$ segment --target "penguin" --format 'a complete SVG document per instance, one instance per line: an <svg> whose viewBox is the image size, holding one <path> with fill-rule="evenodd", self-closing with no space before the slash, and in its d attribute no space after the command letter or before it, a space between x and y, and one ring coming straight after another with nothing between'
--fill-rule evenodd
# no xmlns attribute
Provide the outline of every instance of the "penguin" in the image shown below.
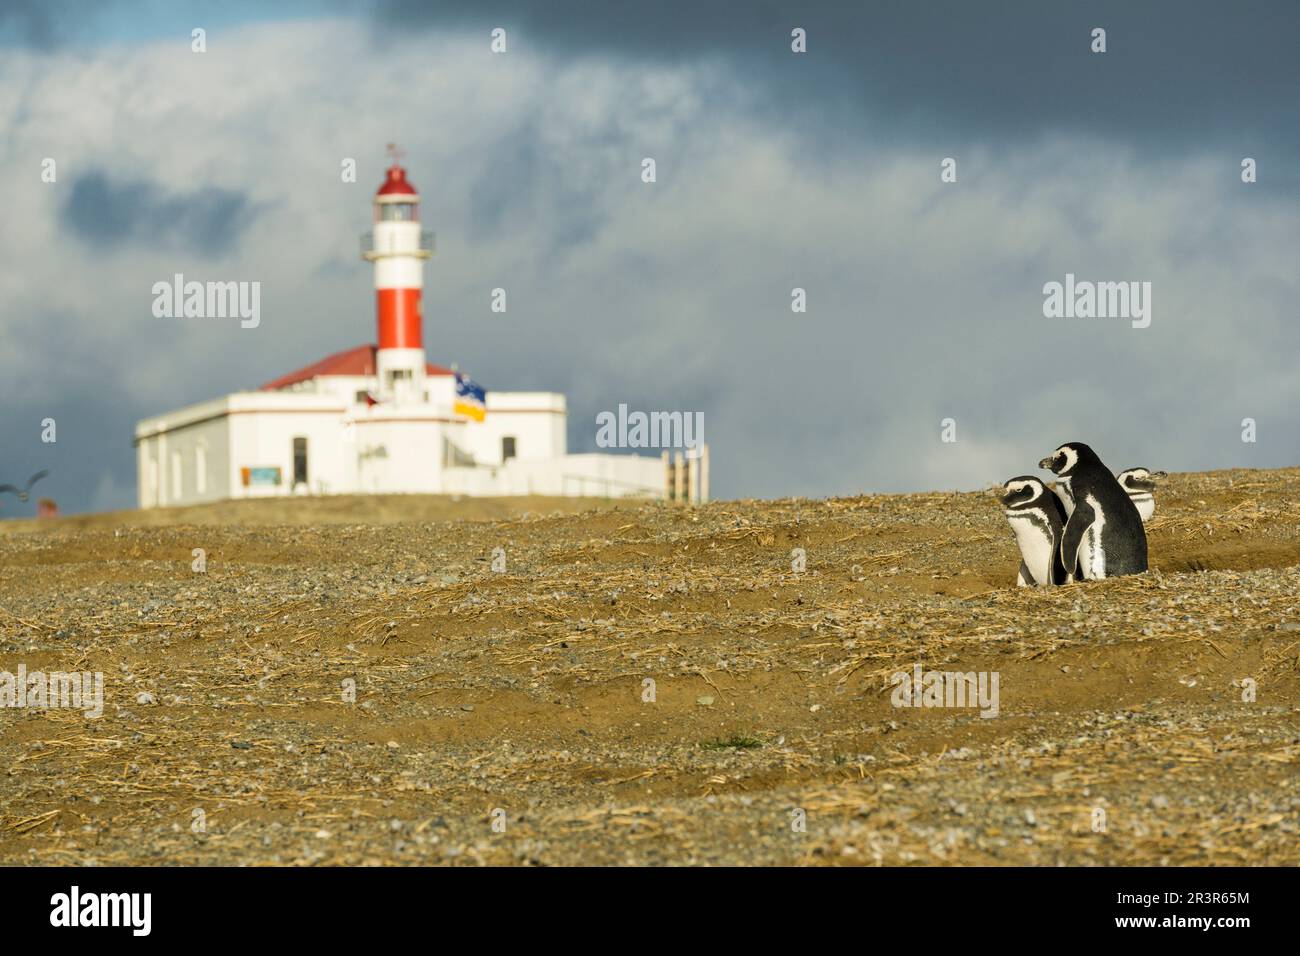
<svg viewBox="0 0 1300 956"><path fill-rule="evenodd" d="M1058 483L1052 485L1052 491L1058 502L1063 513L1067 519L1074 509L1074 503L1068 491L1068 487Z"/></svg>
<svg viewBox="0 0 1300 956"><path fill-rule="evenodd" d="M1033 476L1019 476L1005 482L1000 500L1004 507L1004 512L1015 534L1022 557L1017 584L1021 587L1033 586L1046 587L1065 583L1066 576L1062 563L1061 542L1065 517L1058 500L1039 479Z"/></svg>
<svg viewBox="0 0 1300 956"><path fill-rule="evenodd" d="M1134 503L1144 524L1151 518L1155 510L1154 493L1157 481L1167 477L1167 473L1162 471L1153 472L1143 467L1125 469L1115 477Z"/></svg>
<svg viewBox="0 0 1300 956"><path fill-rule="evenodd" d="M1051 455L1041 460L1038 466L1052 471L1073 501L1074 507L1065 524L1061 542L1062 564L1073 571L1067 575L1067 584L1077 577L1087 580L1098 580L1122 575L1142 573L1148 570L1147 540L1138 509L1118 481L1089 446L1078 441L1060 445Z"/></svg>

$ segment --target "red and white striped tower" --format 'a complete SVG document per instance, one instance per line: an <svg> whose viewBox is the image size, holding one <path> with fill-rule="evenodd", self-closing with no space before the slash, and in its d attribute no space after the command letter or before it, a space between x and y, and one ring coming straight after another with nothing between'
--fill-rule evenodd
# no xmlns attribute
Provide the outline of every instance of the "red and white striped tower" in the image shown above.
<svg viewBox="0 0 1300 956"><path fill-rule="evenodd" d="M388 149L393 158L385 180L375 196L373 231L362 236L362 257L374 263L378 336L376 367L380 399L399 402L422 400L426 362L422 341L422 294L423 260L430 258L433 250L432 234L421 232L418 193L399 163L400 153L391 143Z"/></svg>

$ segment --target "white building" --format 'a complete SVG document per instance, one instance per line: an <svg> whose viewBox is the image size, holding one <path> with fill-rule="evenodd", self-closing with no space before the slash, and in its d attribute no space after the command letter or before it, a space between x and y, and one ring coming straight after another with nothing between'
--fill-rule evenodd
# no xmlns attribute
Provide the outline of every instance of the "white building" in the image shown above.
<svg viewBox="0 0 1300 956"><path fill-rule="evenodd" d="M550 392L487 392L483 410L458 395L456 373L428 363L422 343L421 292L424 260L432 254L432 235L421 231L417 191L395 161L375 198L373 231L362 236L362 257L374 262L379 343L337 353L248 392L239 392L140 421L135 428L139 507L176 506L223 499L297 494L442 493L484 496L521 494L662 497L670 493L663 458L625 454L566 454L566 397Z"/></svg>

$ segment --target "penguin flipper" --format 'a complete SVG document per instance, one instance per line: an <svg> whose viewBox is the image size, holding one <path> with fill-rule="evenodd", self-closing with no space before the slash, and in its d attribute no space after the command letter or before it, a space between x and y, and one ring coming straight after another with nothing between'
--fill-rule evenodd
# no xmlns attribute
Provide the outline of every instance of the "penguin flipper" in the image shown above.
<svg viewBox="0 0 1300 956"><path fill-rule="evenodd" d="M1049 573L1052 577L1052 584L1059 585L1070 583L1074 580L1067 572L1062 560L1062 551L1063 527L1058 530Z"/></svg>
<svg viewBox="0 0 1300 956"><path fill-rule="evenodd" d="M1078 503L1067 521L1063 532L1061 544L1061 554L1062 564L1069 576L1077 580L1084 580L1079 554L1080 549L1088 528L1094 523L1095 515L1091 507L1085 502Z"/></svg>

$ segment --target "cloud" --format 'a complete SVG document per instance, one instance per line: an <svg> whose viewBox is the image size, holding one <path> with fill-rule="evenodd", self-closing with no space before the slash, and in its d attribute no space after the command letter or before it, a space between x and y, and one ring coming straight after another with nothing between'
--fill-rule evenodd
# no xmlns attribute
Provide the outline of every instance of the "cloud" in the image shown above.
<svg viewBox="0 0 1300 956"><path fill-rule="evenodd" d="M156 183L144 181L112 182L102 171L89 171L72 181L64 219L77 236L100 245L114 248L130 243L161 247L174 247L216 256L230 250L252 224L257 215L247 196L234 190L206 187L184 193L168 194Z"/></svg>
<svg viewBox="0 0 1300 956"><path fill-rule="evenodd" d="M978 143L1072 131L1084 138L1121 135L1150 151L1203 142L1208 131L1235 141L1238 148L1266 149L1281 162L1300 142L1300 100L1293 95L1300 73L1293 50L1300 27L1300 6L1288 0L1262 0L1242 6L1211 0L1104 0L1083 5L1021 0L974 4L968 0L884 0L860 5L831 0L734 4L676 0L637 4L555 0L540 5L529 0L380 0L373 8L374 42L387 46L397 38L422 43L441 29L466 30L485 46L490 29L507 28L512 50L538 52L564 60L583 58L681 66L714 57L754 91L751 107L777 122L830 124L844 135L869 138L887 120L892 134L931 143ZM807 31L807 53L796 56L789 51L792 27ZM1093 54L1091 30L1107 30L1107 53Z"/></svg>
<svg viewBox="0 0 1300 956"><path fill-rule="evenodd" d="M596 414L624 402L634 409L703 411L716 496L780 495L984 486L1024 472L1062 440L1089 440L1110 464L1176 469L1295 463L1300 457L1294 354L1300 207L1268 165L1259 184L1241 184L1235 150L1214 138L1154 161L1140 134L1062 128L946 149L901 133L897 111L862 108L842 133L756 107L752 76L727 57L642 58L519 42L495 57L478 31L421 33L379 49L348 20L261 25L227 33L201 57L166 43L8 58L10 139L0 197L14 227L1 233L0 376L12 398L0 420L0 448L23 469L45 466L34 423L54 407L60 423L57 497L66 510L133 503L135 419L256 384L375 336L370 268L356 253L389 140L401 141L439 250L426 269L425 339L431 362L458 363L489 388L567 392L572 451L594 449ZM1072 272L1085 279L1153 282L1153 326L1135 331L1125 321L1044 319L1041 286ZM151 285L172 275L262 282L262 324L153 318ZM41 183L40 156L59 157L61 181ZM1241 417L1260 421L1258 445L1239 442ZM939 160L957 156L958 183L940 184ZM507 288L509 312L490 312L490 291ZM957 444L940 443L942 418L957 419ZM792 288L807 289L808 313L791 313ZM641 182L641 160L656 158L658 182ZM360 164L357 184L339 176L346 158Z"/></svg>
<svg viewBox="0 0 1300 956"><path fill-rule="evenodd" d="M0 6L0 37L8 37L19 43L39 49L48 49L54 46L60 34L60 20L54 0L11 0Z"/></svg>

